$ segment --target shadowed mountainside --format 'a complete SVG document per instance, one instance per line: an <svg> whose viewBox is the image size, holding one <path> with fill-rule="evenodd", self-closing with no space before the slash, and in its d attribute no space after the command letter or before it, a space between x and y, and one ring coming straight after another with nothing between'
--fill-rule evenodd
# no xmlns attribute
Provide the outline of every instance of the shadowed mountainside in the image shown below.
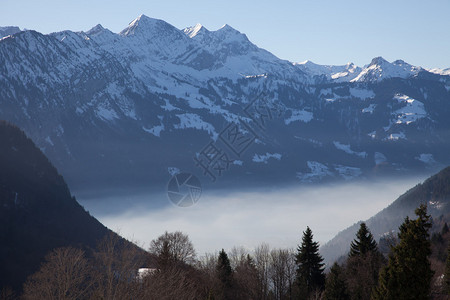
<svg viewBox="0 0 450 300"><path fill-rule="evenodd" d="M434 219L441 217L448 219L440 222L450 221L450 167L448 167L407 191L387 207L365 222L373 234L377 241L385 235L393 232L396 236L398 227L404 220L405 216L414 217L414 210L421 204L426 204L428 207L428 211ZM321 247L321 252L327 263L332 263L341 256L346 254L349 250L351 241L354 239L361 222L359 222L340 232L330 241Z"/></svg>

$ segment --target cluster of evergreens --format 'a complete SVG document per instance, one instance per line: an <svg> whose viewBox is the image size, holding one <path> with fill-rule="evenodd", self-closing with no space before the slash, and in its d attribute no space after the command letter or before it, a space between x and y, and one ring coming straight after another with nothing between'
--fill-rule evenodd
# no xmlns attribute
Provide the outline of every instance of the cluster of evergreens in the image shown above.
<svg viewBox="0 0 450 300"><path fill-rule="evenodd" d="M387 258L382 255L372 235L364 223L362 223L355 239L351 244L349 255L342 267L336 263L332 266L327 276L324 295L324 299L448 299L450 283L450 266L449 257L447 260L446 273L438 276L433 276L438 268L431 268L432 249L437 249L437 242L432 245L429 232L432 226L432 221L430 215L428 215L426 206L422 205L415 211L417 218L412 220L407 217L399 228L398 237L393 241ZM442 232L447 234L448 228L446 223ZM442 233L436 239L443 243Z"/></svg>
<svg viewBox="0 0 450 300"><path fill-rule="evenodd" d="M445 299L450 295L450 260L448 260L442 276L437 277L441 281L433 282L433 272L430 260L432 253L432 240L438 241L433 246L443 242L449 231L446 222L441 232L430 237L429 232L433 222L422 204L416 211L417 219L406 219L399 229L397 242L393 245L387 258L379 251L377 243L366 224L362 223L351 244L348 256L341 264L334 263L327 272L319 252L319 244L313 240L312 230L307 226L297 250L271 249L265 244L260 245L251 254L242 248L234 248L228 253L222 249L219 253L197 258L195 250L187 235L180 232L166 233L152 241L148 253L124 243L115 235L108 236L90 253L74 248L59 248L51 252L38 272L29 277L23 287L21 298L28 299L256 299ZM5 288L0 295L0 299L15 299L13 294Z"/></svg>

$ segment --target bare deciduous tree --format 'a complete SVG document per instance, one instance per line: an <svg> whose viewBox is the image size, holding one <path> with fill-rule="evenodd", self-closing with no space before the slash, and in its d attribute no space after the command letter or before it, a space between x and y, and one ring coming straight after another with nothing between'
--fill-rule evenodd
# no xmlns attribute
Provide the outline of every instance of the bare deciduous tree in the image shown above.
<svg viewBox="0 0 450 300"><path fill-rule="evenodd" d="M118 236L114 234L109 234L98 244L97 249L94 253L95 261L97 266L94 278L96 284L95 297L103 299L121 299L137 297L141 288L137 271L144 263L146 258L143 253L134 245L130 243L126 243Z"/></svg>
<svg viewBox="0 0 450 300"><path fill-rule="evenodd" d="M69 247L64 248L58 248L53 251L46 257L46 261L42 266L39 271L31 276L24 285L24 291L23 298L37 300L51 300L56 299L60 300L83 299L87 298L91 287L91 282L87 280L89 272L89 266L82 250Z"/></svg>
<svg viewBox="0 0 450 300"><path fill-rule="evenodd" d="M247 259L248 252L243 246L237 247L236 246L232 248L229 255L230 262L233 269L235 269L240 265Z"/></svg>
<svg viewBox="0 0 450 300"><path fill-rule="evenodd" d="M172 232L170 233L166 231L165 233L160 236L156 239L151 241L149 252L159 257L167 250L170 255L169 259L173 260L175 262L179 262L193 265L196 261L196 253L192 243L189 238L188 235L184 234L180 231Z"/></svg>
<svg viewBox="0 0 450 300"><path fill-rule="evenodd" d="M247 256L244 260L241 260L239 264L236 268L235 274L235 278L237 285L237 293L238 299L258 299L259 291L259 287L258 272L253 259L248 253Z"/></svg>
<svg viewBox="0 0 450 300"><path fill-rule="evenodd" d="M190 266L186 265L182 266L178 264L168 266L162 270L158 270L150 275L145 277L142 283L142 293L138 299L156 299L160 300L183 299L206 299L209 291L206 279L202 272Z"/></svg>
<svg viewBox="0 0 450 300"><path fill-rule="evenodd" d="M292 285L295 279L295 272L296 268L295 261L295 255L293 250L283 249L275 249L270 252L270 277L272 284L273 292L276 300L287 299L292 299Z"/></svg>
<svg viewBox="0 0 450 300"><path fill-rule="evenodd" d="M216 268L218 254L217 252L215 253L207 253L199 259L198 264L197 264L199 269L203 271L206 275L210 277L214 277L215 276Z"/></svg>
<svg viewBox="0 0 450 300"><path fill-rule="evenodd" d="M258 287L259 293L258 298L263 300L267 299L269 288L269 275L270 253L270 249L268 244L263 243L256 247L254 254L255 263L258 273L259 289Z"/></svg>

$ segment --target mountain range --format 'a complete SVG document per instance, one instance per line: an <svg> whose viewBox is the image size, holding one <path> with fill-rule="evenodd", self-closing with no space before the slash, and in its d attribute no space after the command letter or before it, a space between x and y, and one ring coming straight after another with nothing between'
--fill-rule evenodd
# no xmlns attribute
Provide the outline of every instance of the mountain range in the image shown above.
<svg viewBox="0 0 450 300"><path fill-rule="evenodd" d="M390 63L381 57L374 58L368 65L360 67L351 63L341 66L324 66L308 61L296 63L281 59L252 43L246 35L227 25L213 32L199 24L181 30L163 21L141 15L118 34L98 25L85 32L62 31L45 35L31 30L21 31L16 27L0 27L0 114L0 118L16 124L25 131L56 166L75 190L104 187L144 185L164 188L171 175L182 170L199 176L203 184L236 185L254 185L318 182L337 179L344 180L390 174L430 173L450 163L450 71L438 69L429 70L398 60Z"/></svg>

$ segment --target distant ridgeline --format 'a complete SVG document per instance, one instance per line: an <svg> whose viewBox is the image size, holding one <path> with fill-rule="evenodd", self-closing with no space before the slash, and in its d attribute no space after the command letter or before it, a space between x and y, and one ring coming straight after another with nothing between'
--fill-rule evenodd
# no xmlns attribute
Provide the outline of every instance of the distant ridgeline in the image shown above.
<svg viewBox="0 0 450 300"><path fill-rule="evenodd" d="M450 166L435 174L422 183L417 185L402 195L386 208L381 211L366 221L365 222L377 240L391 233L397 235L399 226L404 220L406 216L414 218L414 210L421 204L426 204L428 207L428 212L437 223L441 225L446 222L450 224ZM354 238L360 223L357 223L339 233L330 241L321 247L321 252L327 263L332 263L341 256L346 254L349 251L350 243Z"/></svg>
<svg viewBox="0 0 450 300"><path fill-rule="evenodd" d="M82 208L72 196L63 178L52 165L45 156L21 130L14 126L2 121L0 125L0 288L6 286L19 289L27 276L37 271L45 255L54 248L68 245L84 248L95 247L98 241L110 231Z"/></svg>
<svg viewBox="0 0 450 300"><path fill-rule="evenodd" d="M199 164L194 166L193 158L212 142L227 154L231 162L217 168L212 161L209 166L215 176L222 177L213 184L219 188L259 186L319 182L390 175L430 174L450 164L450 70L428 70L400 60L389 62L381 57L375 58L365 66L359 67L351 63L339 66L320 65L310 62L296 63L281 59L252 43L245 35L227 25L213 32L200 25L181 30L162 20L154 19L141 15L120 33L114 33L99 25L85 32L62 31L45 35L35 31L20 31L16 28L0 28L0 35L11 35L0 39L0 119L7 120L22 128L59 170L74 191L92 188L164 187L170 178L169 169L176 168L200 176L204 186L211 181Z"/></svg>

